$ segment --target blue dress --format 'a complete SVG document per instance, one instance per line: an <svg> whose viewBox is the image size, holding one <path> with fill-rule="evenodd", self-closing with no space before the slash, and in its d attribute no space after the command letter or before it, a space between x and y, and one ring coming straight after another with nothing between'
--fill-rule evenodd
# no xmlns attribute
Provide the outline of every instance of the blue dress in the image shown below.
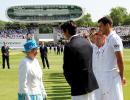
<svg viewBox="0 0 130 100"><path fill-rule="evenodd" d="M29 94L30 100L46 100L46 97L41 95L30 95ZM18 94L18 100L29 100L27 98L27 94Z"/></svg>

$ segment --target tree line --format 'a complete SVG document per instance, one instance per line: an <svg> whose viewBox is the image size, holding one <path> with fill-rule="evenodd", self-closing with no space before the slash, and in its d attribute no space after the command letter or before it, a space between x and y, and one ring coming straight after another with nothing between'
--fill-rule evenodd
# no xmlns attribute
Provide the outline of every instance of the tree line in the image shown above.
<svg viewBox="0 0 130 100"><path fill-rule="evenodd" d="M112 18L113 22L113 26L128 25L130 25L130 13L128 13L126 8L122 7L114 7L116 8L112 8L110 11L110 14L109 14L105 16L110 16ZM97 22L93 22L91 18L91 16L88 12L83 18L77 21L77 24L80 26L91 26L89 27L93 26L96 26L97 24Z"/></svg>

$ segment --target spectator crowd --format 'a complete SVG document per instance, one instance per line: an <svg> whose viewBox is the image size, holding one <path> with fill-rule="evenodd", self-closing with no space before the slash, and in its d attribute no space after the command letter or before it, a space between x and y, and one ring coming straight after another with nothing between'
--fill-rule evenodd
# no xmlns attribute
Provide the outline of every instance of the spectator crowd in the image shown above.
<svg viewBox="0 0 130 100"><path fill-rule="evenodd" d="M26 38L26 34L29 33L35 34L35 30L36 32L35 28L29 28L31 29L24 28L26 29L8 29L0 30L0 39L24 39ZM113 27L113 28L116 32L122 39L123 41L124 47L130 47L130 42L129 44L130 40L130 26L115 26L117 27ZM86 33L88 33L88 36L90 32L88 31L93 27L78 27L77 29L77 33L81 34ZM56 33L55 31L56 34L57 32L56 36L57 34L57 39L59 40L64 38L64 37L61 30L59 28L55 28Z"/></svg>
<svg viewBox="0 0 130 100"><path fill-rule="evenodd" d="M32 29L8 29L0 30L0 39L24 39L27 37L25 37L27 33L31 33L34 34L35 33L35 29L31 28Z"/></svg>

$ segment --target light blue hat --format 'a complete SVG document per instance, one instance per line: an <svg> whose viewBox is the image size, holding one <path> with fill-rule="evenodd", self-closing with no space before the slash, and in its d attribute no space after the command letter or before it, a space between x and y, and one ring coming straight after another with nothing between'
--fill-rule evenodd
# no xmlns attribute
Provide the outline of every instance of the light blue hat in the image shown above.
<svg viewBox="0 0 130 100"><path fill-rule="evenodd" d="M24 45L24 52L28 52L35 48L39 48L38 47L35 40L28 40Z"/></svg>

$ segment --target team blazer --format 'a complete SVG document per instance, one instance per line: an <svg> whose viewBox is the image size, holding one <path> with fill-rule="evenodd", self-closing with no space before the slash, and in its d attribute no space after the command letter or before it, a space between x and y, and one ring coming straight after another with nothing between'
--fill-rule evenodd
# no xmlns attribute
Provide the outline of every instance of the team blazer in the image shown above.
<svg viewBox="0 0 130 100"><path fill-rule="evenodd" d="M9 47L2 46L1 49L2 55L5 56L9 56ZM6 55L3 54L6 53Z"/></svg>
<svg viewBox="0 0 130 100"><path fill-rule="evenodd" d="M48 53L47 47L45 45L44 47L40 46L40 52L41 56L45 56L46 58L47 55L47 51Z"/></svg>
<svg viewBox="0 0 130 100"><path fill-rule="evenodd" d="M89 42L85 39L79 36L74 36L70 41L70 42L65 45L64 54L64 62L63 67L64 75L66 80L69 84L71 88L71 95L74 96L81 95L91 92L99 87L98 86L98 85L92 69L92 54L93 50Z"/></svg>

